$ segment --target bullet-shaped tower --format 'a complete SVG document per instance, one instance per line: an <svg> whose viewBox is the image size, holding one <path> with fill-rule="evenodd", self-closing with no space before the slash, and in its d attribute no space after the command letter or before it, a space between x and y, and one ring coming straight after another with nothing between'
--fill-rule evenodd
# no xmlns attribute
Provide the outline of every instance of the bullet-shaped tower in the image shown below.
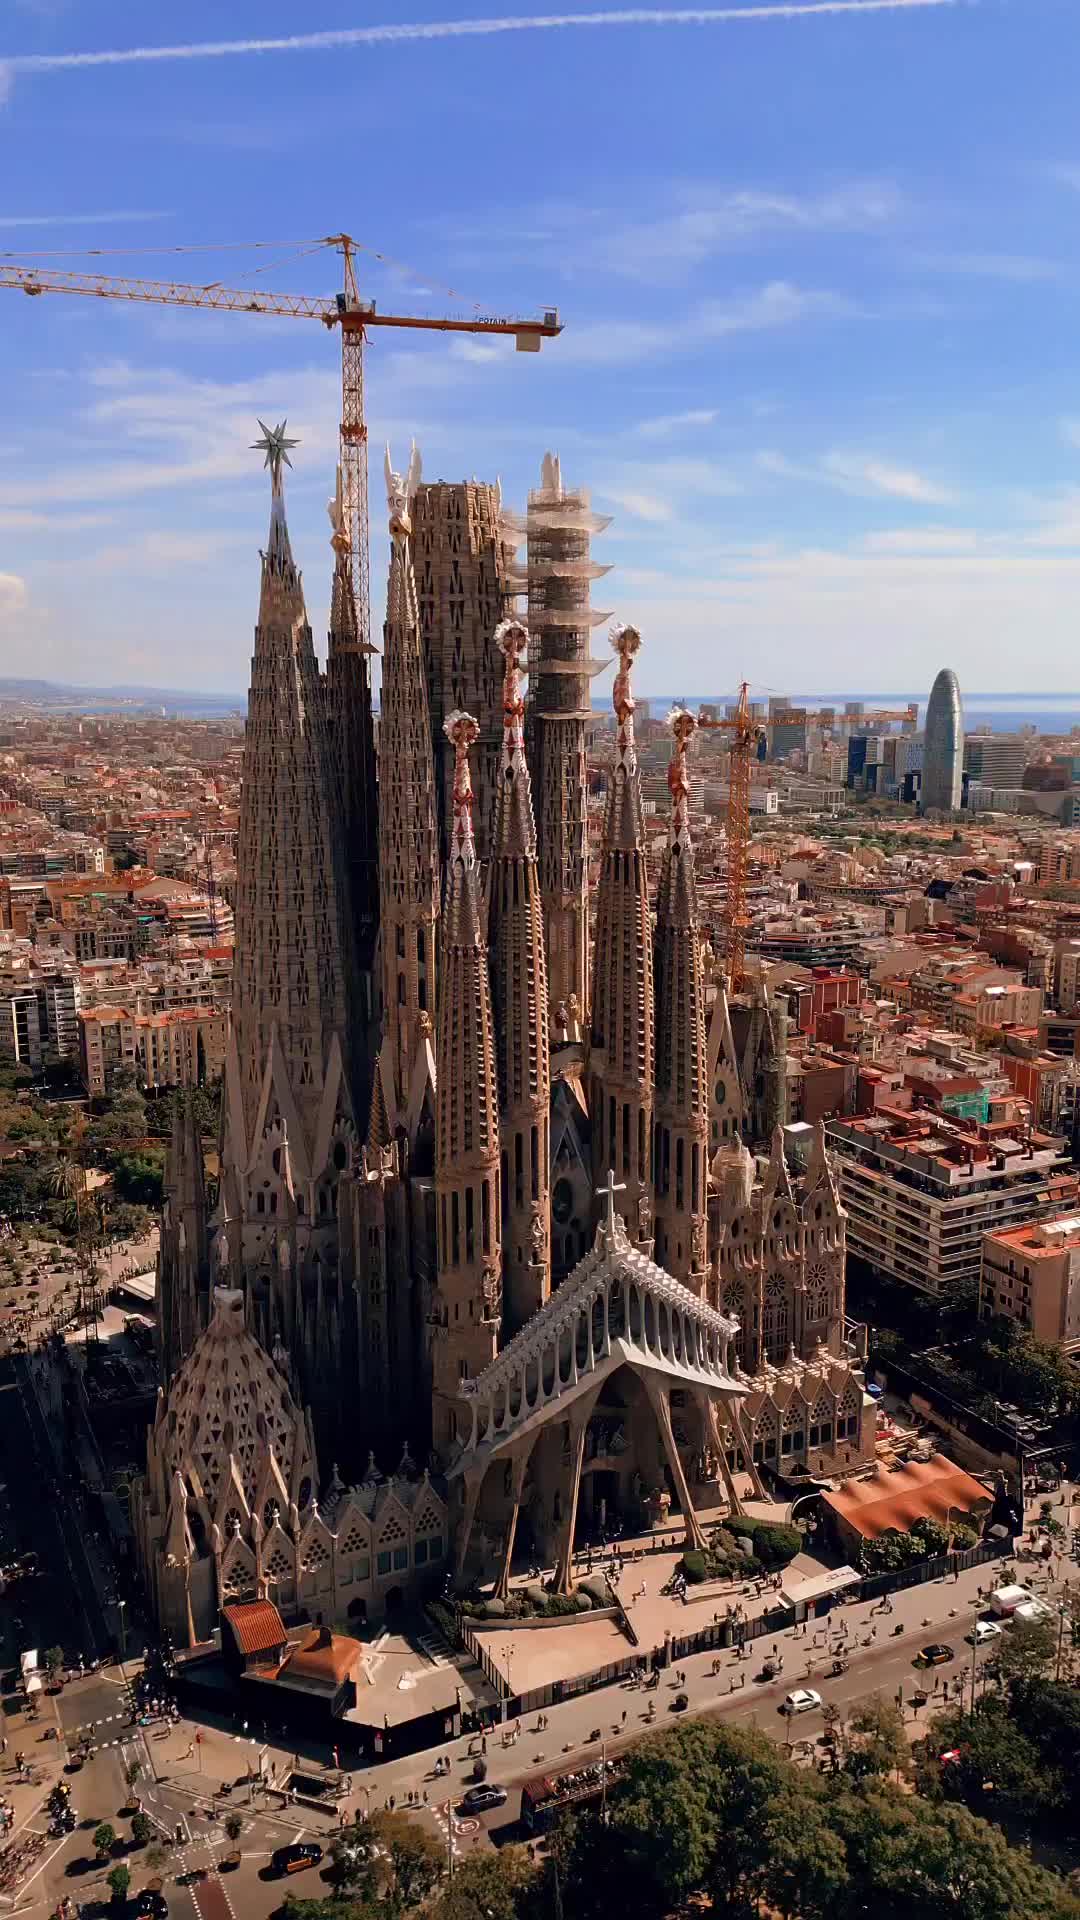
<svg viewBox="0 0 1080 1920"><path fill-rule="evenodd" d="M597 898L589 1076L594 1183L598 1188L611 1168L626 1190L624 1204L631 1241L652 1251L651 1157L654 1090L654 1024L653 949L639 772L635 746L631 668L641 642L635 627L617 625L610 640L620 662L612 693L617 722L616 751L604 821L601 868Z"/></svg>
<svg viewBox="0 0 1080 1920"><path fill-rule="evenodd" d="M689 811L688 747L697 723L691 713L675 708L670 714L673 742L668 778L671 801L669 837L658 890L655 944L656 1040L656 1113L654 1135L655 1254L656 1262L700 1296L704 1292L707 1274L707 1224L706 1185L709 1133L705 989Z"/></svg>
<svg viewBox="0 0 1080 1920"><path fill-rule="evenodd" d="M252 1153L271 1050L290 1087L294 1126L302 1129L307 1150L314 1148L332 1041L340 1046L346 1020L339 896L333 843L332 762L325 698L286 522L283 471L292 442L284 439L284 425L259 443L271 472L271 512L267 548L262 557L260 597L244 744L238 845L230 1064L227 1079L231 1152L245 1171Z"/></svg>
<svg viewBox="0 0 1080 1920"><path fill-rule="evenodd" d="M524 705L521 694L522 658L528 635L519 620L507 620L496 629L495 642L503 658L503 734L489 900L489 935L493 1005L497 1040L502 1143L501 1170L504 1257L504 1315L507 1331L514 1332L544 1303L550 1291L550 1077L547 976L535 824L524 740Z"/></svg>
<svg viewBox="0 0 1080 1920"><path fill-rule="evenodd" d="M370 670L370 656L378 651L367 638L368 608L357 608L352 581L350 531L346 521L340 467L334 500L329 504L334 560L326 674L330 734L338 792L337 816L343 923L347 950L355 981L350 1009L348 1062L356 1111L365 1117L369 1108L376 1043L376 1001L375 962L379 902L377 792Z"/></svg>
<svg viewBox="0 0 1080 1920"><path fill-rule="evenodd" d="M433 1445L444 1460L458 1437L459 1390L463 1382L478 1375L495 1357L502 1313L498 1079L484 911L472 823L473 795L468 753L479 732L474 718L461 712L446 717L445 730L455 749L453 827L442 924L437 1044L438 1086L436 1113L436 1197L438 1272L432 1343Z"/></svg>
<svg viewBox="0 0 1080 1920"><path fill-rule="evenodd" d="M433 763L426 682L411 547L411 504L420 476L420 459L414 447L407 477L393 472L388 451L385 466L390 524L391 554L384 647L379 754L380 794L380 909L382 972L383 1036L376 1096L372 1106L373 1146L403 1129L412 1140L421 1117L424 1055L436 1006L436 927L439 911L437 837Z"/></svg>

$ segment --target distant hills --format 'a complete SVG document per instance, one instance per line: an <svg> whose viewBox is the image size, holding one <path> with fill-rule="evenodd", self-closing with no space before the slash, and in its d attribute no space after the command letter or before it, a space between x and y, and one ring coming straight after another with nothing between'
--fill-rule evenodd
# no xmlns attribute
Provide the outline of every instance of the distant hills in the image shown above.
<svg viewBox="0 0 1080 1920"><path fill-rule="evenodd" d="M41 679L0 676L0 707L27 707L84 713L88 715L122 711L136 713L163 709L170 715L224 716L246 709L246 694L219 694L127 684L93 687Z"/></svg>

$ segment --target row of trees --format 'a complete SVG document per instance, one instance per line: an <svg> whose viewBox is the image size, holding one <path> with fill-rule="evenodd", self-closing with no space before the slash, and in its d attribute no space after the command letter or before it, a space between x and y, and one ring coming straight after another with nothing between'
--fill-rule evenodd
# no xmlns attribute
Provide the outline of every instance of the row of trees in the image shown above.
<svg viewBox="0 0 1080 1920"><path fill-rule="evenodd" d="M871 1913L912 1920L937 1912L957 1920L1078 1920L1080 1903L1062 1880L1035 1865L1025 1850L1010 1846L996 1827L938 1789L926 1800L899 1783L912 1764L902 1719L892 1702L876 1697L851 1717L829 1781L793 1760L757 1730L698 1720L638 1744L604 1811L592 1810L561 1824L540 1866L521 1847L474 1855L445 1880L442 1845L400 1815L379 1814L346 1832L333 1848L334 1895L327 1900L287 1900L284 1912L292 1920L398 1920L422 1906L432 1920L611 1920L648 1920L694 1907L743 1920L766 1910L787 1920L854 1920Z"/></svg>

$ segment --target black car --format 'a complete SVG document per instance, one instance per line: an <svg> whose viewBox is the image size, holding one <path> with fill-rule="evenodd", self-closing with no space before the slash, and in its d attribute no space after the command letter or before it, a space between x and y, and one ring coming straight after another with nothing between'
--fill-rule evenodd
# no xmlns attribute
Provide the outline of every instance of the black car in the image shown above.
<svg viewBox="0 0 1080 1920"><path fill-rule="evenodd" d="M323 1857L323 1849L319 1844L311 1842L301 1842L277 1849L271 1857L271 1868L278 1875L288 1875L317 1865Z"/></svg>
<svg viewBox="0 0 1080 1920"><path fill-rule="evenodd" d="M461 1802L461 1807L470 1813L499 1807L506 1803L508 1796L507 1790L501 1786L489 1783L470 1788L464 1795Z"/></svg>
<svg viewBox="0 0 1080 1920"><path fill-rule="evenodd" d="M144 1890L137 1896L133 1910L136 1920L168 1920L168 1906L164 1895L154 1889L149 1888Z"/></svg>

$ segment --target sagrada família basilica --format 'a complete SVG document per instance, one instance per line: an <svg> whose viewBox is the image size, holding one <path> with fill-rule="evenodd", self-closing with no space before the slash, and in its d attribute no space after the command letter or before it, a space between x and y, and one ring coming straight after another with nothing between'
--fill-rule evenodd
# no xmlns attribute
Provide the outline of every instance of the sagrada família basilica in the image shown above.
<svg viewBox="0 0 1080 1920"><path fill-rule="evenodd" d="M263 1596L340 1621L378 1620L434 1575L508 1583L515 1560L549 1565L557 1590L572 1588L574 1537L668 1513L697 1544L700 1508L739 1504L736 1476L848 1472L873 1455L874 1415L844 1336L845 1218L820 1134L794 1174L784 1149L786 1016L762 986L729 995L700 927L691 826L693 716L672 713L669 832L659 875L649 876L634 725L635 628L613 626L615 757L607 781L596 883L590 890L588 739L595 660L592 538L607 525L548 455L523 517L506 510L497 484L423 484L415 453L405 476L387 467L390 555L378 733L339 511L326 668L319 668L286 522L282 430L263 434L272 492L244 742L232 1014L217 1185L210 1191L193 1114L179 1120L170 1148L158 1278L162 1385L133 1511L140 1559L160 1619L183 1644L206 1640L227 1600Z"/></svg>

